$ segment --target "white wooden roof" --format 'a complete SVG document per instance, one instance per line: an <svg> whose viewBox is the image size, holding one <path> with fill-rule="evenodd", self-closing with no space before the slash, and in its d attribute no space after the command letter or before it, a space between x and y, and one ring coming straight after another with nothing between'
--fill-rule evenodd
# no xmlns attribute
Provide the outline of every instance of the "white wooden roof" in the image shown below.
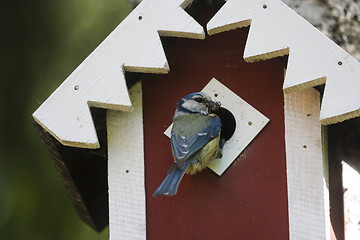
<svg viewBox="0 0 360 240"><path fill-rule="evenodd" d="M171 36L203 39L205 35L203 28L190 16L183 9L190 2L182 0L157 0L155 1L143 1L74 71L33 114L34 119L57 139L65 145L77 147L92 148L98 148L99 144L89 108L91 106L109 109L129 111L132 109L124 76L124 71L152 73L168 73L169 67L159 36Z"/></svg>
<svg viewBox="0 0 360 240"><path fill-rule="evenodd" d="M320 117L322 124L330 124L346 120L360 115L360 65L358 61L287 6L279 0L229 0L210 21L207 26L209 34L213 34L251 25L244 53L245 61L252 62L289 54L287 70L283 87L285 93L291 92L326 83Z"/></svg>
<svg viewBox="0 0 360 240"><path fill-rule="evenodd" d="M64 145L96 149L99 145L89 108L91 106L116 110L131 111L132 108L124 76L124 71L129 71L151 73L167 73L169 68L159 36L170 36L203 39L205 36L203 28L190 16L183 9L192 1L182 0L145 0L100 44L33 114L34 119ZM289 54L288 66L284 84L284 92L288 93L325 83L325 88L320 117L322 124L330 124L359 116L360 98L360 63L279 0L229 0L208 23L207 28L210 35L250 25L250 30L244 53L245 60L249 62L267 59Z"/></svg>

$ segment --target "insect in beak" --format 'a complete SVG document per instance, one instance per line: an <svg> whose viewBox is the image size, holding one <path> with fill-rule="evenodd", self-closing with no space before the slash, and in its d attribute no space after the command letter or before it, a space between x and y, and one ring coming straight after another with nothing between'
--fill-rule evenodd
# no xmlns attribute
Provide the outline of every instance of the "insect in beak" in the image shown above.
<svg viewBox="0 0 360 240"><path fill-rule="evenodd" d="M216 111L220 109L221 103L219 102L213 101L209 101L207 105L208 107L208 109L210 113Z"/></svg>

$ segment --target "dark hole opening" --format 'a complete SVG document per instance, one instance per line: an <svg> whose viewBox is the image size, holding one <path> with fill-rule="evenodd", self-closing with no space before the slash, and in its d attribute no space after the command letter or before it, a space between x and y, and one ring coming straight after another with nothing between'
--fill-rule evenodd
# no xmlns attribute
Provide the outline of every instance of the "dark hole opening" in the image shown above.
<svg viewBox="0 0 360 240"><path fill-rule="evenodd" d="M221 120L222 126L221 135L221 139L225 139L226 141L230 139L234 133L236 128L236 123L235 118L231 112L225 108L221 107L220 108L220 109L214 112Z"/></svg>

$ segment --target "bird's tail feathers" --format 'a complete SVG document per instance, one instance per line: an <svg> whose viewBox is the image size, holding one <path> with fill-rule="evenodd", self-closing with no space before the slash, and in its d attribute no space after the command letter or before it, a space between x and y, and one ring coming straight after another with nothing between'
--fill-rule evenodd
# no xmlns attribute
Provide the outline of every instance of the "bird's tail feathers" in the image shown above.
<svg viewBox="0 0 360 240"><path fill-rule="evenodd" d="M183 169L181 169L175 166L170 168L167 176L162 183L154 193L153 195L154 197L158 196L162 194L170 196L174 195L177 193L178 187L181 181L181 180L190 164L188 161Z"/></svg>

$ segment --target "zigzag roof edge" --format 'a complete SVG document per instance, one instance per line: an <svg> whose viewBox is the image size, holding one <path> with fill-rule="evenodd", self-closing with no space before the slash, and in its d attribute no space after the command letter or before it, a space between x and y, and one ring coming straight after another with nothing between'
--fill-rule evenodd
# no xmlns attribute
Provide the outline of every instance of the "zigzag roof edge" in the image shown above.
<svg viewBox="0 0 360 240"><path fill-rule="evenodd" d="M331 124L360 116L360 67L360 63L349 54L282 2L278 0L229 0L225 4L208 23L207 27L209 35L251 25L244 53L245 60L249 62L263 60L284 55L288 52L289 56L288 65L284 83L284 93L296 91L326 83L321 110L321 124Z"/></svg>
<svg viewBox="0 0 360 240"><path fill-rule="evenodd" d="M99 144L89 107L91 106L122 111L131 111L131 103L123 72L124 70L151 73L167 73L169 68L159 36L170 36L202 39L206 36L203 27L182 9L192 2L188 0L145 0L134 9L114 30L73 72L43 103L33 114L34 120L54 137L64 145L83 148L98 148Z"/></svg>

